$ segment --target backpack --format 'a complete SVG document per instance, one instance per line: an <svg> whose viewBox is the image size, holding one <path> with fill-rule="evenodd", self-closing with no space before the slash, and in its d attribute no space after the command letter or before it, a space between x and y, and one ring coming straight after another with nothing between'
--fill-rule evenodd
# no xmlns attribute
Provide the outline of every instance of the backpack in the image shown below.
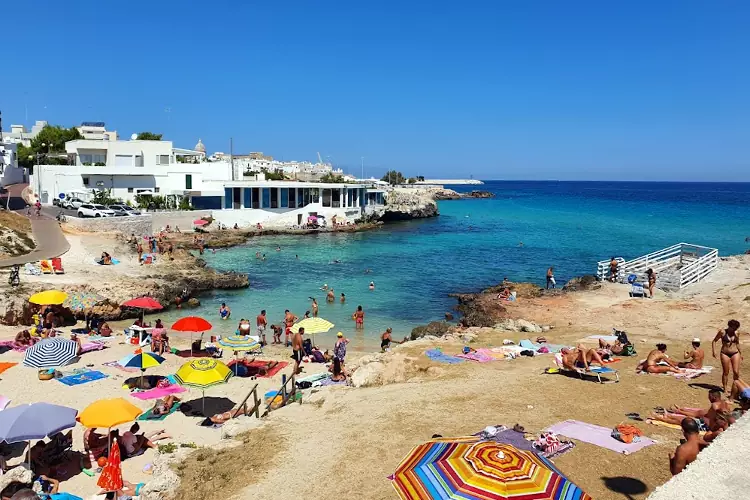
<svg viewBox="0 0 750 500"><path fill-rule="evenodd" d="M621 354L623 356L633 356L637 354L635 349L633 345L632 344L628 344L626 345L625 345Z"/></svg>

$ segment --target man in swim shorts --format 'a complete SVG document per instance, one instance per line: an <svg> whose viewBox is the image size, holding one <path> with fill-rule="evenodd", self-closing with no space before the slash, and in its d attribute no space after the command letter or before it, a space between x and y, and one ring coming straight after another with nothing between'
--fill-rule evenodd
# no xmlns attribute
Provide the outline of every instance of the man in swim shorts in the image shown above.
<svg viewBox="0 0 750 500"><path fill-rule="evenodd" d="M285 345L290 346L289 337L292 333L292 327L299 318L292 313L288 310L285 310L285 317L284 321L285 325Z"/></svg>
<svg viewBox="0 0 750 500"><path fill-rule="evenodd" d="M267 323L266 315L266 311L262 310L260 314L256 318L257 331L262 345L266 346L266 338L265 334Z"/></svg>
<svg viewBox="0 0 750 500"><path fill-rule="evenodd" d="M297 333L295 333L292 339L292 343L293 353L291 357L295 362L294 371L295 375L301 373L300 363L301 364L304 352L303 351L303 345L302 336L304 333L304 328L300 327Z"/></svg>

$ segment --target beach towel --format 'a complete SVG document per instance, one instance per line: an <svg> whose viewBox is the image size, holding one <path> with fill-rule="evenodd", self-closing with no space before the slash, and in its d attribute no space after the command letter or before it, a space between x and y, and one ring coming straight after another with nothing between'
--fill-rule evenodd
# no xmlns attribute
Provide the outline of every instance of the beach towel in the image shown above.
<svg viewBox="0 0 750 500"><path fill-rule="evenodd" d="M248 376L254 376L268 378L272 377L275 375L289 364L288 362L277 362L268 370L269 361L260 360L246 361L238 360L240 361L233 361L228 363L227 366L234 371L234 364L239 363L248 369Z"/></svg>
<svg viewBox="0 0 750 500"><path fill-rule="evenodd" d="M598 446L620 453L628 455L656 443L648 437L641 437L639 442L635 442L627 444L611 437L612 429L574 420L567 420L549 427L547 430L567 437Z"/></svg>
<svg viewBox="0 0 750 500"><path fill-rule="evenodd" d="M81 347L81 353L87 353L89 352L101 350L107 348L107 346L102 343L98 342L90 342L92 343L83 344Z"/></svg>
<svg viewBox="0 0 750 500"><path fill-rule="evenodd" d="M180 408L180 404L174 404L171 408L167 414L156 416L153 413L153 408L150 409L139 416L138 416L136 420L141 421L161 421L165 419L170 415L176 412Z"/></svg>
<svg viewBox="0 0 750 500"><path fill-rule="evenodd" d="M618 337L613 335L591 335L586 337L582 340L586 340L588 341L592 340L599 341L597 340L602 340L608 343L613 343L618 340Z"/></svg>
<svg viewBox="0 0 750 500"><path fill-rule="evenodd" d="M303 378L296 379L296 384L299 386L300 383L306 382L313 383L330 377L330 373L324 372L310 375ZM273 394L272 395L276 394L276 392L272 390Z"/></svg>
<svg viewBox="0 0 750 500"><path fill-rule="evenodd" d="M121 262L117 259L113 258L111 260L111 265L116 265L120 263ZM104 265L100 257L99 259L95 259L94 262L99 265Z"/></svg>
<svg viewBox="0 0 750 500"><path fill-rule="evenodd" d="M595 373L615 373L618 371L611 368L604 366L589 366L589 371Z"/></svg>
<svg viewBox="0 0 750 500"><path fill-rule="evenodd" d="M145 400L158 399L169 395L182 393L188 390L179 385L170 385L166 387L159 387L144 391L134 392L130 394L133 397L140 400Z"/></svg>
<svg viewBox="0 0 750 500"><path fill-rule="evenodd" d="M102 363L103 366L112 367L112 368L116 368L122 371L131 373L141 371L137 368L131 367L124 367L121 365L116 361L112 361L108 362Z"/></svg>
<svg viewBox="0 0 750 500"><path fill-rule="evenodd" d="M676 378L686 380L690 380L698 377L704 374L712 373L713 366L705 366L700 369L695 369L685 368L683 373L670 373Z"/></svg>
<svg viewBox="0 0 750 500"><path fill-rule="evenodd" d="M70 375L56 379L60 382L68 386L73 386L83 384L108 377L100 371L86 371L86 372Z"/></svg>
<svg viewBox="0 0 750 500"><path fill-rule="evenodd" d="M468 353L455 355L458 357L483 363L494 361L496 360L495 358L486 354L479 352L470 352Z"/></svg>
<svg viewBox="0 0 750 500"><path fill-rule="evenodd" d="M664 427L676 430L682 431L681 425L650 419L646 419L646 423L657 426ZM707 433L705 431L701 431L698 433L702 436Z"/></svg>
<svg viewBox="0 0 750 500"><path fill-rule="evenodd" d="M12 367L18 364L19 363L11 362L0 362L0 374Z"/></svg>
<svg viewBox="0 0 750 500"><path fill-rule="evenodd" d="M432 360L443 363L451 364L455 364L463 362L465 360L454 356L448 355L443 353L441 349L431 349L426 351L425 350L425 355Z"/></svg>
<svg viewBox="0 0 750 500"><path fill-rule="evenodd" d="M346 380L342 381L334 381L329 377L327 378L322 380L314 383L313 386L314 387L336 386L337 385L346 385Z"/></svg>

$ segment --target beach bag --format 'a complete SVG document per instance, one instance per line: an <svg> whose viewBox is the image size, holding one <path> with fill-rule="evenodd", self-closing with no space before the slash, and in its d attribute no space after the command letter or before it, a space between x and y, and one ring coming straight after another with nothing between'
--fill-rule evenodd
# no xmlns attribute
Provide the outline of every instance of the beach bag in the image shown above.
<svg viewBox="0 0 750 500"><path fill-rule="evenodd" d="M643 434L641 430L633 425L627 424L620 424L613 429L611 435L613 438L627 444L640 442L640 438Z"/></svg>
<svg viewBox="0 0 750 500"><path fill-rule="evenodd" d="M557 452L561 445L560 441L556 434L552 432L543 432L537 440L533 444L534 448L542 452L546 455L551 455Z"/></svg>
<svg viewBox="0 0 750 500"><path fill-rule="evenodd" d="M621 354L623 356L633 356L637 354L635 349L633 345L632 344L628 344L626 345L625 345Z"/></svg>

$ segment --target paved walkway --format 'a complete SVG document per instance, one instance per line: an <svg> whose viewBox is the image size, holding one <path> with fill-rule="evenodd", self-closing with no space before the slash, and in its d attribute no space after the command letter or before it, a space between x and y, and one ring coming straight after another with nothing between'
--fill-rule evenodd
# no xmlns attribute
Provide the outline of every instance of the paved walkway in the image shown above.
<svg viewBox="0 0 750 500"><path fill-rule="evenodd" d="M61 256L69 250L70 246L61 229L57 220L45 218L31 218L31 222L33 237L36 243L36 249L27 254L7 259L0 260L0 268L7 267L17 264L21 265L31 262L37 262L44 259L48 259Z"/></svg>

